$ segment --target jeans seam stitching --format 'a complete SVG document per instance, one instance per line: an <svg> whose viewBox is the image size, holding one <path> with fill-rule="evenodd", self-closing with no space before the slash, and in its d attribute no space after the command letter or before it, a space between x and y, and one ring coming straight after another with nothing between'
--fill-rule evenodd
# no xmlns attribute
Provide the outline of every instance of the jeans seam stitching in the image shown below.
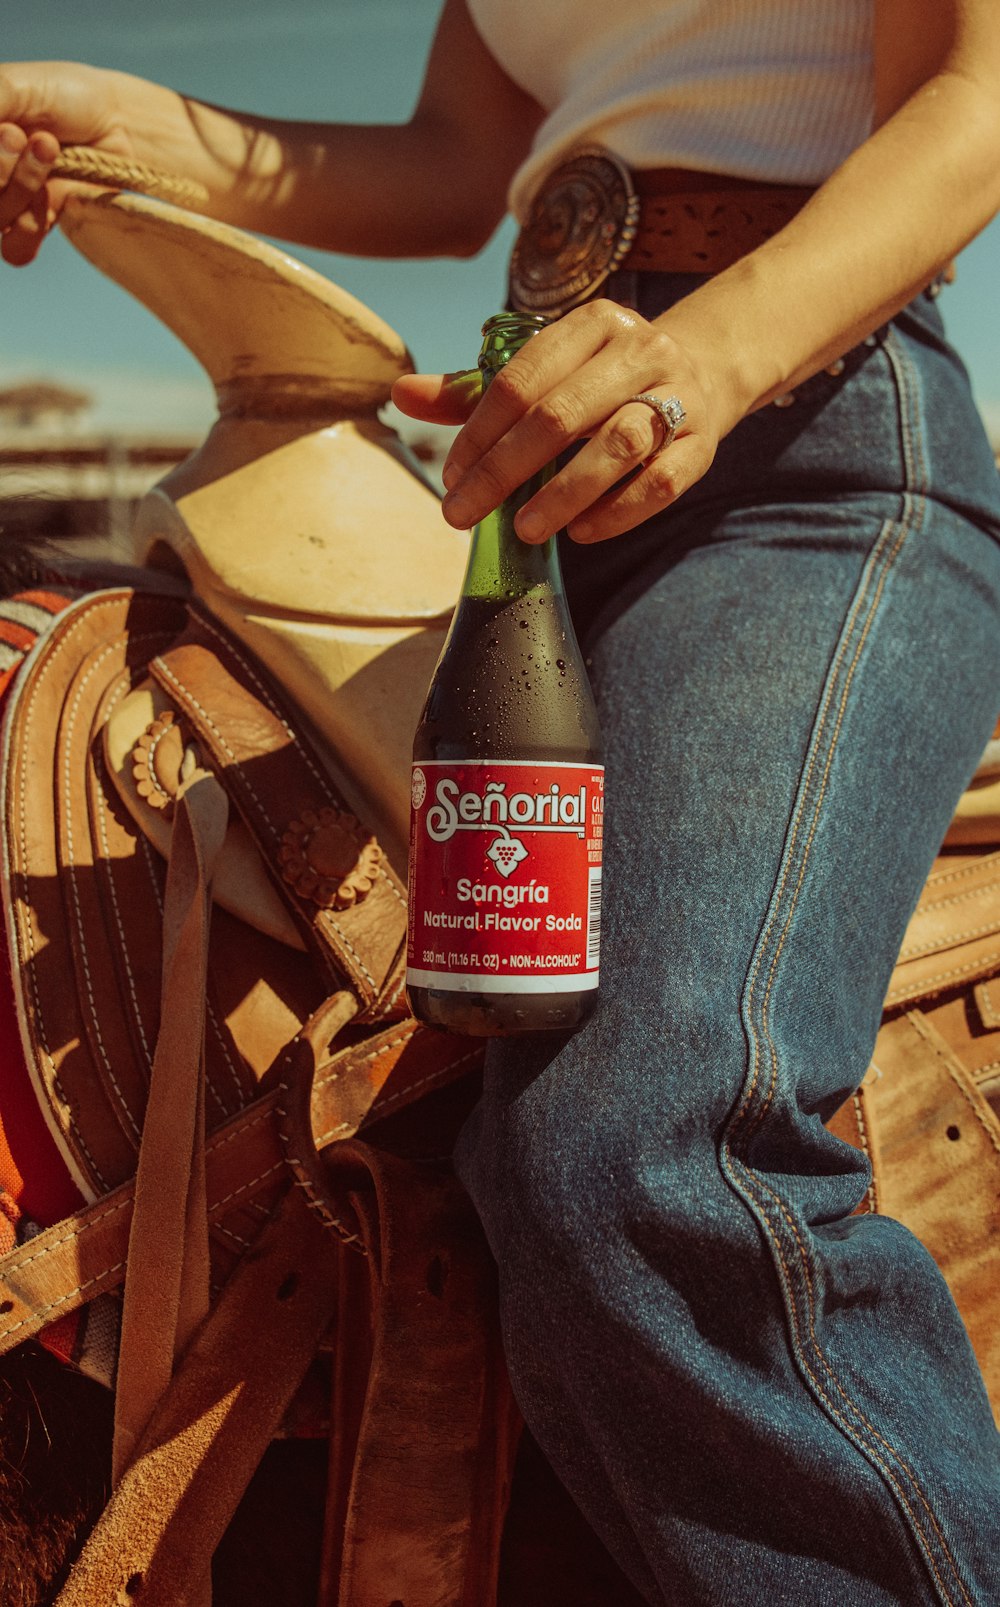
<svg viewBox="0 0 1000 1607"><path fill-rule="evenodd" d="M764 961L771 932L777 920L792 867L800 827L819 754L819 737L828 722L831 705L835 698L843 660L847 655L858 617L867 602L868 594L890 533L896 528L887 523L883 527L870 561L867 565L843 630L814 727L813 741L801 787L802 801L793 818L785 851L781 877L772 902L771 909L745 989L746 1002L749 1007L756 984L757 975ZM753 1072L741 1105L733 1121L733 1128L741 1122L755 1099L760 1068L760 1058L755 1038L751 1045Z"/></svg>
<svg viewBox="0 0 1000 1607"><path fill-rule="evenodd" d="M896 1472L864 1434L840 1409L809 1364L802 1341L799 1310L788 1265L781 1242L779 1229L773 1228L767 1217L767 1205L760 1195L770 1195L788 1225L799 1251L809 1286L808 1260L800 1236L781 1198L742 1162L752 1188L756 1186L761 1223L774 1248L784 1276L782 1281L787 1292L787 1309L792 1320L793 1341L801 1363L818 1396L848 1438L860 1448L882 1472L887 1482L896 1493L901 1506L909 1514L919 1547L939 1587L946 1607L954 1607L954 1599L941 1575L928 1538L906 1492L899 1483ZM967 1607L974 1607L955 1569L954 1562L927 1501L913 1473L896 1449L870 1424L862 1411L847 1395L823 1353L810 1316L808 1335L811 1345L845 1404L910 1480L934 1530Z"/></svg>
<svg viewBox="0 0 1000 1607"><path fill-rule="evenodd" d="M865 1214L878 1214L879 1205L877 1184L875 1176L873 1155L863 1101L859 1090L855 1090L851 1097L860 1144L870 1168L871 1178L866 1194Z"/></svg>
<svg viewBox="0 0 1000 1607"><path fill-rule="evenodd" d="M760 1015L761 1031L769 1046L771 1074L768 1090L744 1137L748 1139L765 1117L779 1076L776 1050L767 1025L768 1007L777 967L804 880L856 667L881 605L886 581L908 534L922 525L925 499L906 497L898 526L884 526L848 617L813 735L813 749L804 778L800 800L785 852L785 866L745 992L746 1024L750 1035L753 1070L748 1087L723 1143L724 1156L744 1170L764 1228L781 1264L795 1346L801 1363L816 1392L848 1436L861 1446L881 1470L910 1518L914 1535L947 1602L952 1600L931 1551L935 1537L964 1601L970 1602L943 1533L914 1473L898 1450L889 1444L845 1391L822 1350L815 1329L815 1296L806 1248L784 1203L734 1152L735 1137L758 1098L762 1048L753 1022L753 996L773 930L783 906L795 859L800 859L797 882L790 896L787 918L773 954ZM913 399L897 352L890 355L900 397L900 420L908 482L921 477L923 450L909 410ZM800 1313L786 1259L761 1193L770 1194L798 1247L806 1286L806 1312ZM848 1409L865 1426L867 1436L844 1417L808 1363L801 1340L801 1316L806 1315L812 1351ZM930 1535L869 1436L884 1447L908 1481L931 1526ZM824 740L828 749L817 795L811 799L812 820L803 848L797 842L813 789L812 784ZM834 699L840 702L831 737L825 737ZM841 672L855 636L854 653L845 675ZM866 615L857 636L861 613Z"/></svg>
<svg viewBox="0 0 1000 1607"><path fill-rule="evenodd" d="M901 338L894 327L890 325L883 345L893 373L899 404L905 490L927 495L930 489L926 447L919 398L919 382L914 382L912 362L907 355Z"/></svg>
<svg viewBox="0 0 1000 1607"><path fill-rule="evenodd" d="M768 1045L772 1074L762 1103L744 1136L747 1140L765 1118L776 1085L778 1070L776 1049L767 1027L767 1010L777 968L808 865L809 858L855 670L882 599L886 578L909 530L905 520L897 529L886 527L879 541L884 551L878 555L881 569L845 676L840 674L860 608L853 609L816 732L821 736L830 716L830 706L837 697L838 707L818 792L812 804L812 818L803 849L796 884L786 899L786 890L792 868L791 852L780 885L774 912L765 932L763 945L747 990L747 1024L754 1039L755 1059L759 1064L758 1041L751 1011L756 980L782 905L788 903L787 916L772 955L764 998L760 1007L761 1035ZM802 1263L807 1295L807 1330L815 1354L838 1394L876 1442L881 1443L911 1482L945 1554L951 1558L937 1522L913 1472L899 1451L887 1442L843 1388L822 1351L815 1329L815 1301L807 1253L794 1223L783 1202L743 1160L742 1164L756 1188L770 1195L796 1243ZM849 1426L802 1355L802 1362L815 1388L837 1420ZM894 1478L889 1480L919 1531L923 1527ZM794 852L800 824L810 796L807 789L790 840L789 849ZM786 1286L794 1306L787 1264L773 1232L768 1229L786 1274ZM754 1100L752 1089L734 1123L733 1134ZM807 774L807 787L820 756L817 742ZM887 559L882 557L891 531L895 538ZM883 1460L869 1443L868 1449L885 1472ZM945 1588L932 1558L927 1558L941 1587ZM859 596L864 600L870 588L871 575ZM919 524L923 503L918 503L915 524ZM800 1330L799 1311L795 1308L795 1329Z"/></svg>
<svg viewBox="0 0 1000 1607"><path fill-rule="evenodd" d="M823 803L856 668L880 605L887 576L904 542L907 532L905 520L900 525L897 538L883 565L851 662L845 674L839 696L839 704L815 801L812 806L812 819L803 849L796 884L790 895L788 913L773 955L760 1011L762 1034L768 1046L771 1065L771 1077L763 1105L755 1117L747 1139L765 1116L777 1082L778 1068L776 1049L767 1025L770 1000L778 966L808 867L812 845L819 822ZM751 1004L755 981L755 977L751 982L747 995L748 1012ZM779 905L784 896L784 884L779 894ZM914 526L919 527L919 517Z"/></svg>

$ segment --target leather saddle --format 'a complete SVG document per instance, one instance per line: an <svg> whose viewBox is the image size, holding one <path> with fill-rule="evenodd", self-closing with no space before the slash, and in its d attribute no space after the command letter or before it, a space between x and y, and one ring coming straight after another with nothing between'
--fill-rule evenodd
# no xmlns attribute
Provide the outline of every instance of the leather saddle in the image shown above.
<svg viewBox="0 0 1000 1607"><path fill-rule="evenodd" d="M261 666L195 603L123 588L90 593L61 613L16 684L8 710L4 813L10 900L9 939L28 1065L52 1135L88 1206L1 1260L3 1349L86 1306L116 1372L115 1495L59 1601L111 1600L138 1574L147 1600L196 1600L213 1550L265 1445L275 1433L326 1334L336 1350L333 1414L338 1425L327 1599L362 1604L398 1593L401 1575L420 1599L486 1602L495 1584L502 1502L517 1434L490 1306L492 1269L470 1208L442 1162L473 1090L459 1084L479 1065L478 1045L421 1027L407 1014L401 986L406 896L376 840L348 809L330 758L301 732L297 714ZM211 906L213 880L232 818L267 869L298 943ZM130 753L144 807L170 814L169 860L162 861L125 805L110 753L116 713L152 682L158 711ZM422 1113L400 1142L385 1134L389 1119L419 1099Z"/></svg>
<svg viewBox="0 0 1000 1607"><path fill-rule="evenodd" d="M473 1215L445 1164L457 1125L474 1094L480 1046L421 1027L408 1016L400 982L406 906L400 877L408 738L457 587L460 563L428 491L411 476L373 415L406 353L378 321L320 281L311 300L299 267L235 232L128 196L73 203L66 227L79 246L174 324L210 370L221 401L210 441L139 509L134 551L149 581L88 591L61 614L17 677L6 714L3 808L9 935L26 1061L50 1135L84 1203L0 1260L0 1350L72 1319L76 1359L116 1382L115 1494L60 1598L64 1606L141 1595L145 1603L204 1600L209 1559L266 1444L285 1424L318 1352L330 1357L331 1473L323 1600L358 1607L380 1601L486 1607L495 1600L499 1545L517 1430L497 1340L489 1260ZM953 827L904 942L869 1077L832 1125L869 1154L875 1175L865 1208L897 1215L925 1241L950 1280L996 1405L1000 1405L1000 1285L995 1215L1000 1159L1000 754L990 751ZM371 532L404 530L390 564L372 565ZM315 368L291 384L279 362L320 342ZM279 516L292 506L295 541L283 547ZM235 268L248 294L221 298ZM227 331L228 306L237 302L245 327ZM304 306L308 341L287 308Z"/></svg>

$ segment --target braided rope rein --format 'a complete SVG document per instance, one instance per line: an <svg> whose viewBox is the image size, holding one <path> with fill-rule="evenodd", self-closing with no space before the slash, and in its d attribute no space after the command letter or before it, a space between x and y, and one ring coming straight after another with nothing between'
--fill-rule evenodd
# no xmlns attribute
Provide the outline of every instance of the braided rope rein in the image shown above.
<svg viewBox="0 0 1000 1607"><path fill-rule="evenodd" d="M54 165L53 176L117 188L134 190L184 206L199 207L208 206L209 191L198 182L169 174L141 162L109 155L82 146L64 148Z"/></svg>

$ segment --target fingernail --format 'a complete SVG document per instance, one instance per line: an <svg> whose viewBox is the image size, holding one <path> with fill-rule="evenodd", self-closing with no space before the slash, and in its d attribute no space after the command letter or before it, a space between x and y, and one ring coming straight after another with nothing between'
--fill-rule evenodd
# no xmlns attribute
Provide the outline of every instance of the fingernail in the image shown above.
<svg viewBox="0 0 1000 1607"><path fill-rule="evenodd" d="M0 130L0 143L6 151L17 155L23 147L24 142L18 130L10 125Z"/></svg>
<svg viewBox="0 0 1000 1607"><path fill-rule="evenodd" d="M583 543L588 541L592 538L593 528L590 524L582 520L577 520L569 527L568 532L572 540L576 542Z"/></svg>
<svg viewBox="0 0 1000 1607"><path fill-rule="evenodd" d="M479 395L482 389L482 377L478 368L450 373L444 376L445 388L451 392L455 392L464 398L470 399Z"/></svg>
<svg viewBox="0 0 1000 1607"><path fill-rule="evenodd" d="M452 491L462 477L462 470L454 463L447 463L442 470L442 481L446 490Z"/></svg>
<svg viewBox="0 0 1000 1607"><path fill-rule="evenodd" d="M546 523L542 516L535 512L525 512L518 515L515 521L515 528L518 536L527 541L539 541L547 535Z"/></svg>

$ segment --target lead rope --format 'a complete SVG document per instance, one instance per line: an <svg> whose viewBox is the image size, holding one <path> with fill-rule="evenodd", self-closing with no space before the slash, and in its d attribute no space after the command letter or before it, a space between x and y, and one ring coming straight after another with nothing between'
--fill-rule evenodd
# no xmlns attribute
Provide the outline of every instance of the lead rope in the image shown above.
<svg viewBox="0 0 1000 1607"><path fill-rule="evenodd" d="M207 188L198 182L166 173L145 163L96 151L87 147L77 146L63 148L52 170L54 177L98 184L114 188L134 190L187 207L202 208L207 206L210 198Z"/></svg>

